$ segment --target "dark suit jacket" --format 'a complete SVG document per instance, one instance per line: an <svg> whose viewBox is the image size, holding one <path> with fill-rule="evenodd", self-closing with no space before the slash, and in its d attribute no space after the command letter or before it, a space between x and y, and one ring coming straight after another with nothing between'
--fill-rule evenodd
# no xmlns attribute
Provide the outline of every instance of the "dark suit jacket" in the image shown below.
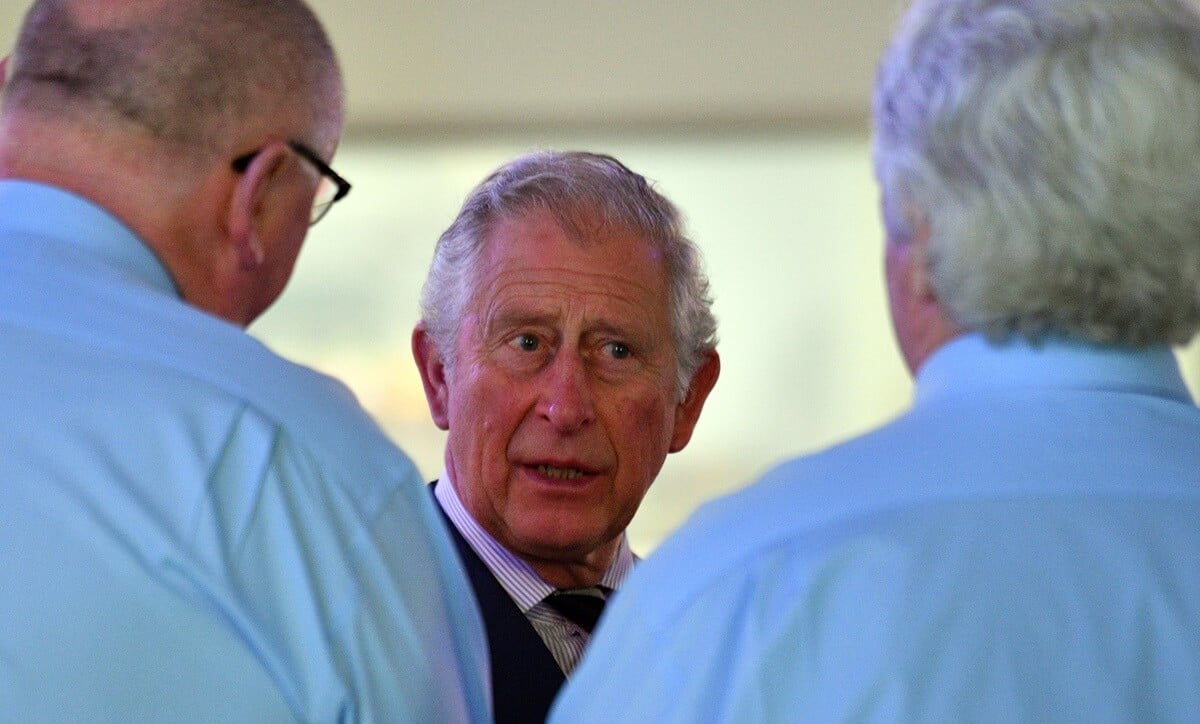
<svg viewBox="0 0 1200 724"><path fill-rule="evenodd" d="M442 510L447 527L457 548L475 593L483 618L489 645L495 718L496 724L542 724L557 693L565 681L565 676L533 626ZM436 480L430 487L432 493Z"/></svg>

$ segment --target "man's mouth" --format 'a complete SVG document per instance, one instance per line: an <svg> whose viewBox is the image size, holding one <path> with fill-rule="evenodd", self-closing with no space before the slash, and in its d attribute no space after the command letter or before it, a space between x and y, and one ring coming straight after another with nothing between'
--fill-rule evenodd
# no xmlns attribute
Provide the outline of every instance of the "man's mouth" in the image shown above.
<svg viewBox="0 0 1200 724"><path fill-rule="evenodd" d="M577 468L566 468L542 464L537 466L538 473L542 475L553 479L572 480L583 477L586 474Z"/></svg>

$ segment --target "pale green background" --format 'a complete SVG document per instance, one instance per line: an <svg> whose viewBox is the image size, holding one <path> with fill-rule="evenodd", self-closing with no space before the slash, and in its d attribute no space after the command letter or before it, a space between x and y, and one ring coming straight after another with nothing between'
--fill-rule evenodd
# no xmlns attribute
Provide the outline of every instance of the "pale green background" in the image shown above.
<svg viewBox="0 0 1200 724"><path fill-rule="evenodd" d="M621 134L605 136L515 137L499 140L349 142L333 164L356 184L353 193L312 231L293 281L282 300L251 329L279 351L344 378L430 479L440 473L443 436L430 421L408 341L417 314L418 294L437 237L454 216L465 194L492 168L514 155L538 147L584 148L612 153L651 179L685 211L693 237L704 250L716 300L723 370L690 446L669 459L630 530L635 549L645 554L704 500L741 486L783 458L819 449L885 421L907 405L912 385L896 351L886 312L880 253L882 242L865 136L852 134L766 134L633 137ZM1200 358L1194 344L1185 361L1194 383Z"/></svg>

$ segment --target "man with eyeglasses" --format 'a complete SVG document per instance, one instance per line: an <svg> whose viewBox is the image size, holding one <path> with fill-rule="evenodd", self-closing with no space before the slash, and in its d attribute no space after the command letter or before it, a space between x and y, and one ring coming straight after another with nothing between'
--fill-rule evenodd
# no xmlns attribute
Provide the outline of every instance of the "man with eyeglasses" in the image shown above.
<svg viewBox="0 0 1200 724"><path fill-rule="evenodd" d="M300 0L37 0L28 13L7 71L0 116L0 441L0 718L9 721L489 721L485 637L464 573L418 473L338 383L273 355L242 330L281 295L308 231L351 187L327 164L342 130L342 86L334 54L319 21Z"/></svg>

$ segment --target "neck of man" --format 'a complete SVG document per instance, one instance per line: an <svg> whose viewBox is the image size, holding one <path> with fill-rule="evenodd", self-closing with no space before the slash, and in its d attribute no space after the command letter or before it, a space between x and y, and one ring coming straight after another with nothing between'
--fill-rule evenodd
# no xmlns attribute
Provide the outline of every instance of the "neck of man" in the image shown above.
<svg viewBox="0 0 1200 724"><path fill-rule="evenodd" d="M619 535L611 541L577 558L544 558L519 554L543 580L559 589L581 588L599 585L616 558L625 536Z"/></svg>
<svg viewBox="0 0 1200 724"><path fill-rule="evenodd" d="M22 179L51 185L85 198L101 207L125 224L161 261L183 299L191 305L245 328L254 315L236 306L230 290L234 283L220 273L230 264L220 265L219 222L227 195L222 174L192 166L193 160L182 151L133 132L78 125L69 120L31 113L9 113L0 126L0 178Z"/></svg>

